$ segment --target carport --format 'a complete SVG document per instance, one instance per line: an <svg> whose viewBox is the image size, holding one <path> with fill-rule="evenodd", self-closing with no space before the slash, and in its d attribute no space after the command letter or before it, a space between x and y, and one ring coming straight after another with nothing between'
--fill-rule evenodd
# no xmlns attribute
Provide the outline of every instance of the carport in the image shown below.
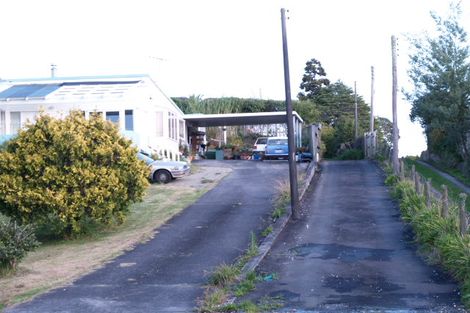
<svg viewBox="0 0 470 313"><path fill-rule="evenodd" d="M287 116L286 112L257 112L255 113L243 113L221 114L186 114L184 117L188 130L188 134L197 134L199 127L235 126L248 125L284 124L287 124ZM301 147L302 139L302 127L303 121L297 112L293 111L293 115L294 135L296 147Z"/></svg>

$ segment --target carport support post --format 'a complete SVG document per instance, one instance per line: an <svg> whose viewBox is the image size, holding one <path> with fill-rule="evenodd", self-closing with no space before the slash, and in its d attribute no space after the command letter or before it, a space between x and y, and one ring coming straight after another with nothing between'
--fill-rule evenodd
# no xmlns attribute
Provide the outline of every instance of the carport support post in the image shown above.
<svg viewBox="0 0 470 313"><path fill-rule="evenodd" d="M285 82L286 108L288 137L289 161L289 173L290 183L291 205L292 215L293 219L297 219L300 217L298 212L299 204L299 197L297 179L297 172L295 156L296 154L295 135L294 131L291 94L288 55L287 43L286 24L286 11L283 7L281 10L282 38L283 44L284 76Z"/></svg>

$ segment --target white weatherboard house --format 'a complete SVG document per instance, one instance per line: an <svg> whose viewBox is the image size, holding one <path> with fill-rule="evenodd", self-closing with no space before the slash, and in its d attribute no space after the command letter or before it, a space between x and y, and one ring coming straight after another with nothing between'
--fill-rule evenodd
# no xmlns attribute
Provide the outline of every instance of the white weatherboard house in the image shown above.
<svg viewBox="0 0 470 313"><path fill-rule="evenodd" d="M0 81L0 136L14 135L28 122L34 122L36 116L41 112L60 118L65 116L72 110L81 110L87 119L90 114L101 114L104 119L114 122L123 134L131 139L139 148L160 154L161 156L173 159L179 159L179 145L186 142L187 131L183 113L170 98L165 95L148 75L127 75L121 76L87 77L6 80Z"/></svg>

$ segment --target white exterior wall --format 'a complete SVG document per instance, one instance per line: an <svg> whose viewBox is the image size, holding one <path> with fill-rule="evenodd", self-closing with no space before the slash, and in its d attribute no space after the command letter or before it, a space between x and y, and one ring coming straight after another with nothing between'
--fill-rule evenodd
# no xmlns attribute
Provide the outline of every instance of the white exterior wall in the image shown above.
<svg viewBox="0 0 470 313"><path fill-rule="evenodd" d="M88 95L81 97L54 96L58 91L49 94L45 99L31 100L22 100L0 101L0 111L4 111L5 117L4 124L5 134L10 134L11 121L10 112L20 112L22 127L27 119L33 122L35 116L42 112L58 118L66 116L72 110L80 110L85 112L85 117L88 118L91 112L102 112L104 119L107 112L119 111L119 128L126 136L125 127L125 110L133 110L133 124L134 128L132 136L135 144L143 149L149 150L174 159L179 159L179 127L177 122L177 139L169 138L168 112L172 112L180 120L184 121L183 114L171 100L165 96L149 77L142 76L138 79L144 81L119 96L108 95L96 96ZM12 85L32 83L59 83L64 81L53 81L43 82L32 81L19 83L13 82L0 90L4 90ZM163 112L163 126L157 125L157 112ZM157 136L157 127L163 127L163 136ZM110 81L111 79L102 78L103 81ZM130 78L126 80L138 80Z"/></svg>

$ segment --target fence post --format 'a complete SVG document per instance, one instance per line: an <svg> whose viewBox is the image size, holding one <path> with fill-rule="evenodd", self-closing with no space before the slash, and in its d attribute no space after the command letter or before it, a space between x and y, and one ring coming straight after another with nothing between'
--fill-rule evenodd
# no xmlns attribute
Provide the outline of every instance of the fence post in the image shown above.
<svg viewBox="0 0 470 313"><path fill-rule="evenodd" d="M461 199L459 210L460 228L460 232L461 236L464 236L467 232L468 226L466 208L466 202L467 194L463 193L461 193L460 196L460 201Z"/></svg>
<svg viewBox="0 0 470 313"><path fill-rule="evenodd" d="M415 166L413 163L411 171L411 178L413 181L415 176L416 170Z"/></svg>
<svg viewBox="0 0 470 313"><path fill-rule="evenodd" d="M425 191L426 205L429 210L431 207L431 178L430 178L426 180L425 185Z"/></svg>
<svg viewBox="0 0 470 313"><path fill-rule="evenodd" d="M400 179L402 182L405 178L405 174L404 163L403 159L400 159Z"/></svg>
<svg viewBox="0 0 470 313"><path fill-rule="evenodd" d="M448 195L448 189L446 185L442 185L443 192L442 195L442 200L441 217L444 218L448 218L449 214Z"/></svg>
<svg viewBox="0 0 470 313"><path fill-rule="evenodd" d="M414 180L415 182L415 189L417 194L420 195L421 195L420 179L419 174L420 173L415 172Z"/></svg>

